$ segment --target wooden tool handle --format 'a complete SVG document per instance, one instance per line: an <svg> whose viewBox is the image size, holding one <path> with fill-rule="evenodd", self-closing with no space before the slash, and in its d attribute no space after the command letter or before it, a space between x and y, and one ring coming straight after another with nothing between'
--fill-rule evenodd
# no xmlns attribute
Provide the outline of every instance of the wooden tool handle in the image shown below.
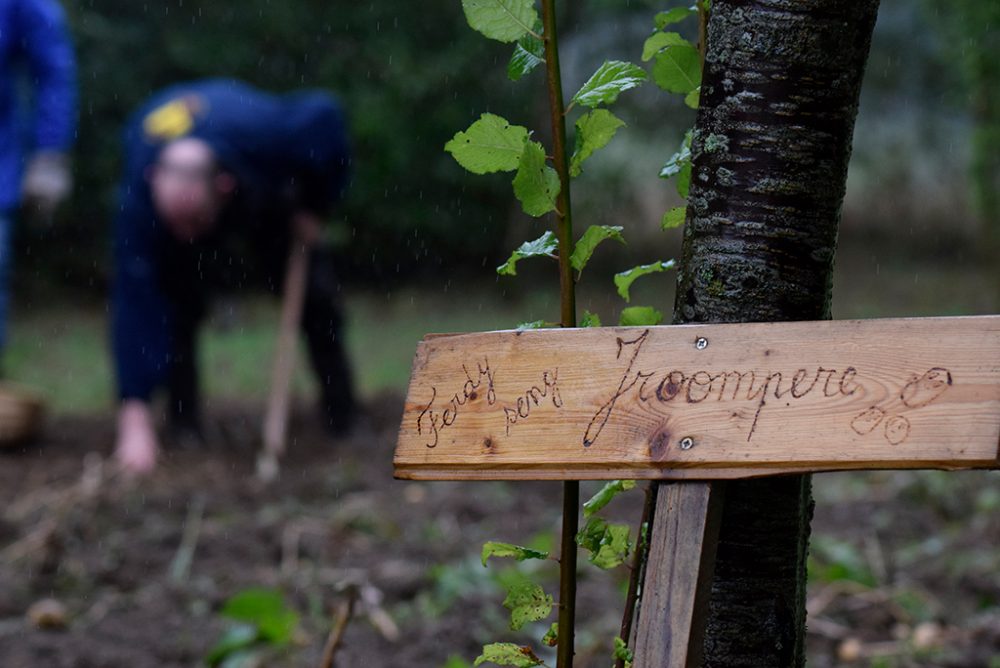
<svg viewBox="0 0 1000 668"><path fill-rule="evenodd" d="M290 387L296 354L298 329L301 320L304 303L308 270L308 246L293 240L286 271L279 330L273 364L270 390L263 427L264 456L275 459L284 452L289 409Z"/></svg>

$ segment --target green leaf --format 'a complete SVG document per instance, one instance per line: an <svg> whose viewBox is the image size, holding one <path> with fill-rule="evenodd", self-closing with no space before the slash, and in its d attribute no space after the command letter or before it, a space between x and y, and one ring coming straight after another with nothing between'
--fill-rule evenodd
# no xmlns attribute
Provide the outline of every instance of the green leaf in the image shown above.
<svg viewBox="0 0 1000 668"><path fill-rule="evenodd" d="M590 552L589 561L600 568L607 570L622 564L627 558L631 548L629 537L630 530L628 526L623 524L610 524L598 517L591 517L584 528L577 535L576 540L577 544Z"/></svg>
<svg viewBox="0 0 1000 668"><path fill-rule="evenodd" d="M682 206L669 209L664 215L661 224L661 230L673 229L681 226L684 224L686 215L686 207Z"/></svg>
<svg viewBox="0 0 1000 668"><path fill-rule="evenodd" d="M682 37L679 33L673 32L656 32L645 40L643 48L642 61L646 62L653 58L656 54L665 48L672 46L692 46L690 42Z"/></svg>
<svg viewBox="0 0 1000 668"><path fill-rule="evenodd" d="M511 620L510 629L519 630L527 623L542 620L550 615L554 602L553 597L545 593L541 586L528 582L521 582L510 587L507 596L503 602L504 607L511 611Z"/></svg>
<svg viewBox="0 0 1000 668"><path fill-rule="evenodd" d="M227 601L220 614L232 619L257 625L261 639L276 644L283 644L289 641L299 620L298 615L286 605L282 595L276 591L260 588L251 588L238 593Z"/></svg>
<svg viewBox="0 0 1000 668"><path fill-rule="evenodd" d="M513 181L514 193L522 205L524 212L531 216L538 217L555 209L555 202L561 188L559 177L555 170L547 164L544 147L538 142L529 141L524 145L517 172Z"/></svg>
<svg viewBox="0 0 1000 668"><path fill-rule="evenodd" d="M644 306L633 306L622 309L619 322L620 326L638 326L657 325L661 323L663 319L663 313L652 307Z"/></svg>
<svg viewBox="0 0 1000 668"><path fill-rule="evenodd" d="M690 150L692 139L692 133L688 131L679 149L666 163L658 175L662 178L669 178L677 175L675 186L681 197L686 199L688 196L691 177L691 154Z"/></svg>
<svg viewBox="0 0 1000 668"><path fill-rule="evenodd" d="M257 668L262 665L263 659L263 652L258 649L252 648L245 648L236 651L228 655L218 666L218 668Z"/></svg>
<svg viewBox="0 0 1000 668"><path fill-rule="evenodd" d="M672 260L661 262L657 262L649 264L637 266L625 271L615 274L614 280L618 293L626 302L630 301L629 288L636 279L649 274L662 272L674 268L675 262Z"/></svg>
<svg viewBox="0 0 1000 668"><path fill-rule="evenodd" d="M576 177L582 172L581 165L593 153L607 145L614 136L619 128L627 125L609 111L605 109L596 109L581 116L575 123L575 148L571 160L569 170L571 176Z"/></svg>
<svg viewBox="0 0 1000 668"><path fill-rule="evenodd" d="M677 7L666 11L660 12L654 16L654 22L657 30L661 30L668 25L674 24L692 15L697 13L696 7Z"/></svg>
<svg viewBox="0 0 1000 668"><path fill-rule="evenodd" d="M485 174L500 171L511 171L518 168L529 134L527 128L510 124L505 118L489 113L485 113L466 130L458 132L444 147L462 167L476 174Z"/></svg>
<svg viewBox="0 0 1000 668"><path fill-rule="evenodd" d="M572 102L593 108L603 104L610 104L615 102L621 92L638 86L647 79L647 74L642 68L632 63L621 61L606 61L591 77L572 98Z"/></svg>
<svg viewBox="0 0 1000 668"><path fill-rule="evenodd" d="M592 497L583 506L584 517L588 518L606 506L614 497L623 492L633 489L637 483L633 480L614 480L607 483Z"/></svg>
<svg viewBox="0 0 1000 668"><path fill-rule="evenodd" d="M250 646L256 642L259 636L259 631L255 624L238 624L229 627L206 655L205 660L209 665L214 666L218 664L229 655L239 650Z"/></svg>
<svg viewBox="0 0 1000 668"><path fill-rule="evenodd" d="M613 658L617 660L623 660L627 663L633 661L634 657L634 654L632 650L628 648L626 642L619 637L614 637L614 643Z"/></svg>
<svg viewBox="0 0 1000 668"><path fill-rule="evenodd" d="M456 655L450 655L442 667L443 668L471 668L471 664L466 660L460 656Z"/></svg>
<svg viewBox="0 0 1000 668"><path fill-rule="evenodd" d="M700 102L700 94L701 86L693 90L685 96L684 101L686 105L690 108L694 109L698 109Z"/></svg>
<svg viewBox="0 0 1000 668"><path fill-rule="evenodd" d="M518 645L514 643L493 643L484 646L482 654L475 660L474 666L478 666L486 662L490 662L503 666L513 666L517 668L529 668L536 666L545 665L535 654L530 647Z"/></svg>
<svg viewBox="0 0 1000 668"><path fill-rule="evenodd" d="M517 81L545 62L544 57L544 42L534 35L529 33L520 38L515 46L514 51L508 65L507 71L508 77L511 81ZM535 24L535 33L541 34L543 29L540 21Z"/></svg>
<svg viewBox="0 0 1000 668"><path fill-rule="evenodd" d="M602 327L599 316L585 309L584 314L579 323L579 327Z"/></svg>
<svg viewBox="0 0 1000 668"><path fill-rule="evenodd" d="M579 272L586 266L597 246L606 239L613 239L623 244L627 243L621 233L624 227L607 225L591 225L575 244L570 260L572 268Z"/></svg>
<svg viewBox="0 0 1000 668"><path fill-rule="evenodd" d="M547 559L549 555L547 552L535 550L528 548L508 543L489 541L483 545L481 558L484 568L487 564L487 560L491 557L510 557L522 562L527 559Z"/></svg>
<svg viewBox="0 0 1000 668"><path fill-rule="evenodd" d="M687 94L699 87L701 83L701 60L700 55L696 48L688 44L668 47L657 54L653 69L653 77L658 86L670 92L683 94Z"/></svg>
<svg viewBox="0 0 1000 668"><path fill-rule="evenodd" d="M553 622L541 640L542 643L550 647L555 647L558 643L558 622Z"/></svg>
<svg viewBox="0 0 1000 668"><path fill-rule="evenodd" d="M552 231L546 231L542 236L533 241L525 242L516 250L511 255L505 263L497 268L497 273L501 275L516 275L516 264L519 260L531 257L544 256L554 258L556 257L555 252L558 247L558 241Z"/></svg>
<svg viewBox="0 0 1000 668"><path fill-rule="evenodd" d="M682 198L687 199L689 195L692 172L692 166L689 159L686 164L683 165L678 175L675 183L677 192Z"/></svg>
<svg viewBox="0 0 1000 668"><path fill-rule="evenodd" d="M538 19L533 0L462 0L462 5L467 21L472 28L489 38L504 42L514 42L529 32Z"/></svg>
<svg viewBox="0 0 1000 668"><path fill-rule="evenodd" d="M515 329L520 331L559 327L558 323L542 320L537 320L535 321L531 321L519 323Z"/></svg>
<svg viewBox="0 0 1000 668"><path fill-rule="evenodd" d="M686 164L689 165L691 160L691 154L690 149L692 138L692 132L687 132L677 152L670 157L661 169L659 176L662 178L669 178L678 174Z"/></svg>

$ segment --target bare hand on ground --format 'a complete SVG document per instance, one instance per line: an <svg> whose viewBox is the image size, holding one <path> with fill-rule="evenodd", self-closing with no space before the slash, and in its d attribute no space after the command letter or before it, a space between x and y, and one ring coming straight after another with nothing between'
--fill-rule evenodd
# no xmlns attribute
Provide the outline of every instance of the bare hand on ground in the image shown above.
<svg viewBox="0 0 1000 668"><path fill-rule="evenodd" d="M138 400L126 400L121 405L118 416L118 432L115 453L115 458L124 473L137 476L151 473L155 467L159 449L148 404Z"/></svg>

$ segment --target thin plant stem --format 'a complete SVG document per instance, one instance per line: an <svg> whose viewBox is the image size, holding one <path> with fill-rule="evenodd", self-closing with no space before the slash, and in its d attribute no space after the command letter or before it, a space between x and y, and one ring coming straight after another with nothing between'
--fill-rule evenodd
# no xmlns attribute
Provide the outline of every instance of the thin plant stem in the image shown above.
<svg viewBox="0 0 1000 668"><path fill-rule="evenodd" d="M570 258L573 247L569 173L567 155L565 117L559 61L555 6L554 0L542 0L542 8L548 95L552 127L553 161L561 186L556 206L557 234L559 244L560 304L560 324L564 327L576 327L575 283ZM563 487L563 511L561 541L557 660L557 668L572 668L574 655L577 546L575 541L579 519L579 481L565 481Z"/></svg>
<svg viewBox="0 0 1000 668"><path fill-rule="evenodd" d="M704 69L705 59L707 51L707 36L708 12L705 4L705 0L697 0L696 4L698 12L698 18L699 28L698 32L699 36L698 48L701 60L702 71Z"/></svg>
<svg viewBox="0 0 1000 668"><path fill-rule="evenodd" d="M657 488L654 483L649 483L645 490L645 496L639 528L639 535L633 556L624 611L619 636L624 643L629 643L636 612L640 597L640 587L644 576L646 559L648 552L648 535L646 540L642 539L643 528L648 526L651 521L655 504ZM625 658L618 658L615 664L615 668L625 668Z"/></svg>
<svg viewBox="0 0 1000 668"><path fill-rule="evenodd" d="M545 54L547 74L547 83L553 142L553 162L560 181L560 190L556 204L556 234L559 244L560 302L561 311L560 324L564 327L576 327L575 283L570 258L573 249L570 186L567 152L566 129L555 20L554 0L544 0L542 4L545 35Z"/></svg>

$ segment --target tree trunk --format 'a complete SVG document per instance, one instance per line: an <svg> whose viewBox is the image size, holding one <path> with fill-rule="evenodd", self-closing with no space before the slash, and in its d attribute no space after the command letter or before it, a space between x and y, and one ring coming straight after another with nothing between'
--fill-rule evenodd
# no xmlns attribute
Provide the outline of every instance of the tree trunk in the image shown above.
<svg viewBox="0 0 1000 668"><path fill-rule="evenodd" d="M829 318L833 259L861 82L878 6L878 0L715 0L712 5L701 102L693 139L693 172L674 318L675 323L812 320ZM706 666L799 666L804 664L805 560L812 507L810 478L802 476L728 483L709 607L704 662Z"/></svg>

